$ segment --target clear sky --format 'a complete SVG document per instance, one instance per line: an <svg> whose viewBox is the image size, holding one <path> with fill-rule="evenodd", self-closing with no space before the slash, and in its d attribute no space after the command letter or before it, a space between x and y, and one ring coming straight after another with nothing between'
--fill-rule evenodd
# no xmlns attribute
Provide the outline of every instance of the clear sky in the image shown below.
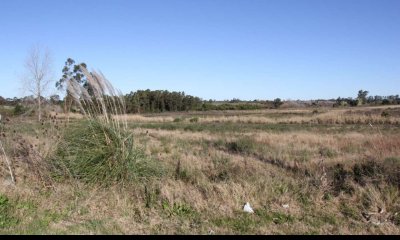
<svg viewBox="0 0 400 240"><path fill-rule="evenodd" d="M37 43L47 46L53 54L55 79L59 79L65 60L69 57L87 64L90 69L101 70L114 85L125 93L139 89L162 89L180 91L206 99L215 99L219 100L237 98L250 100L257 99L307 99L347 97L355 97L359 89L369 90L372 95L400 94L400 0L140 0L13 0L0 2L0 95L6 97L21 96L19 79L23 70L24 60L30 47Z"/></svg>

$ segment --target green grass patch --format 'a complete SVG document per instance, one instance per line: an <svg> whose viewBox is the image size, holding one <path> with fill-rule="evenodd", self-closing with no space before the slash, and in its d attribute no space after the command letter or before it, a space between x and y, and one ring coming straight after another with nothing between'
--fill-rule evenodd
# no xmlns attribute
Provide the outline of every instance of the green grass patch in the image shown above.
<svg viewBox="0 0 400 240"><path fill-rule="evenodd" d="M292 215L280 212L271 211L267 209L263 209L259 210L257 209L254 214L250 214L242 212L237 212L233 217L229 217L217 218L211 222L218 227L226 228L232 230L236 234L252 234L256 233L259 228L263 226L267 226L271 224L281 225L287 223L294 223L295 219Z"/></svg>
<svg viewBox="0 0 400 240"><path fill-rule="evenodd" d="M17 225L19 221L18 220L18 219L13 216L14 208L14 206L7 196L3 195L0 194L0 230L2 229L11 227Z"/></svg>
<svg viewBox="0 0 400 240"><path fill-rule="evenodd" d="M256 144L252 139L248 138L241 138L234 141L226 143L226 147L228 150L229 151L235 153L239 153L244 154L242 153L248 154L253 153L256 148Z"/></svg>
<svg viewBox="0 0 400 240"><path fill-rule="evenodd" d="M338 134L350 132L370 133L372 128L368 125L356 124L345 124L341 125L333 124L301 124L295 123L291 124L281 123L274 124L254 123L215 122L211 123L202 123L196 124L181 122L148 123L138 123L130 122L129 125L132 128L137 128L158 129L171 131L180 130L195 132L202 132L206 131L214 133L224 133L228 132L241 133L245 133L251 131L259 131L277 133L279 133L306 131L315 133L328 134ZM391 125L388 124L379 126L382 133L400 133L400 125Z"/></svg>
<svg viewBox="0 0 400 240"><path fill-rule="evenodd" d="M189 205L185 203L175 203L172 205L167 201L163 201L162 203L162 207L165 213L170 217L175 216L182 217L186 217L190 218L194 217L199 214Z"/></svg>

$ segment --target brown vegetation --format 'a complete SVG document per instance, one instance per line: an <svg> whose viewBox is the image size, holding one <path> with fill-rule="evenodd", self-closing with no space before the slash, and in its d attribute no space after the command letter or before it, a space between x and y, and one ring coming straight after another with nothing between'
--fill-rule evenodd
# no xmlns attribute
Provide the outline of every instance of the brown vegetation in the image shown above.
<svg viewBox="0 0 400 240"><path fill-rule="evenodd" d="M37 135L51 129L53 117L49 118L50 123L42 130L38 124L25 120L12 119L6 124L5 133L25 145L14 147L10 140L2 139L7 144L17 180L16 186L1 184L1 196L7 197L7 225L0 226L0 231L4 233L44 233L189 234L399 234L400 214L399 194L400 186L400 141L398 127L397 108L389 109L391 117L380 115L386 108L333 109L324 108L315 110L272 110L237 112L224 112L226 116L210 112L176 115L132 115L123 118L128 122L128 131L133 135L134 145L142 148L146 156L159 164L165 170L162 176L128 184L118 185L87 184L76 178L55 179L47 167L43 168L46 157L53 150L44 147L57 142L52 138L59 133L55 130L50 134ZM243 213L242 208L247 201L255 210L254 214ZM40 153L40 157L31 158L30 144ZM285 130L275 129L283 123L293 126ZM82 121L79 117L71 120L72 127ZM51 188L37 183L44 182L50 178ZM9 179L8 171L2 171L2 179ZM215 132L212 124L218 123L222 128ZM252 125L270 127L260 131ZM162 128L166 124L173 124L174 128ZM61 124L62 119L58 115L56 119ZM228 122L232 128L223 128ZM198 117L198 121L190 120Z"/></svg>

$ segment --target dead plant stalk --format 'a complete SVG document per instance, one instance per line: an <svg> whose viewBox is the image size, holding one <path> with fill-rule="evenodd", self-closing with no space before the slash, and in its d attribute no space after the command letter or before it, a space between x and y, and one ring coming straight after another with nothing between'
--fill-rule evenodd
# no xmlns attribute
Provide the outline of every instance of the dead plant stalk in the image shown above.
<svg viewBox="0 0 400 240"><path fill-rule="evenodd" d="M5 161L7 165L8 169L10 173L11 179L13 184L15 184L15 178L11 167L11 163L8 158L4 148L1 139L0 141L0 147L3 153Z"/></svg>

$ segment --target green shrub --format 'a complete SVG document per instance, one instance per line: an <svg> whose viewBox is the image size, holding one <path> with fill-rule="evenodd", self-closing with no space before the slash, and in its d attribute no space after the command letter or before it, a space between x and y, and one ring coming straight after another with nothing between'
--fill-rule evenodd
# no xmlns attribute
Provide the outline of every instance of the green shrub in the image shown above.
<svg viewBox="0 0 400 240"><path fill-rule="evenodd" d="M339 195L340 192L344 192L348 194L352 194L354 192L354 188L350 185L350 177L352 176L351 172L344 169L344 165L342 164L336 164L331 171L333 172L333 183L332 181L333 186L333 190L336 196Z"/></svg>
<svg viewBox="0 0 400 240"><path fill-rule="evenodd" d="M385 174L387 181L392 184L396 186L400 186L400 157L388 157L390 158L386 158L383 163L383 170Z"/></svg>
<svg viewBox="0 0 400 240"><path fill-rule="evenodd" d="M175 122L182 122L183 120L184 119L177 117L179 118L176 118L172 121Z"/></svg>
<svg viewBox="0 0 400 240"><path fill-rule="evenodd" d="M18 104L17 104L14 109L13 114L16 115L21 115L25 113L26 111L27 113L28 108L23 106L24 105Z"/></svg>
<svg viewBox="0 0 400 240"><path fill-rule="evenodd" d="M381 114L382 117L389 117L390 116L389 112L388 112L384 110Z"/></svg>
<svg viewBox="0 0 400 240"><path fill-rule="evenodd" d="M190 121L192 123L196 123L200 120L199 119L198 117L193 117L195 118L191 118Z"/></svg>
<svg viewBox="0 0 400 240"><path fill-rule="evenodd" d="M369 161L364 163L358 164L353 165L353 170L354 180L358 183L363 186L369 181L370 181L375 184L376 184L380 183L383 178L383 167L374 161Z"/></svg>
<svg viewBox="0 0 400 240"><path fill-rule="evenodd" d="M236 153L248 153L246 154L252 153L255 148L254 142L249 138L242 138L232 142L228 142L226 145L229 151Z"/></svg>
<svg viewBox="0 0 400 240"><path fill-rule="evenodd" d="M94 121L85 122L77 127L68 129L64 137L64 141L59 146L57 152L57 157L53 162L54 169L57 175L68 175L74 178L89 183L98 183L107 185L111 183L124 183L135 180L162 175L162 168L153 160L145 155L142 150L134 146L133 137L132 135L116 130L114 127L102 124L94 120Z"/></svg>

